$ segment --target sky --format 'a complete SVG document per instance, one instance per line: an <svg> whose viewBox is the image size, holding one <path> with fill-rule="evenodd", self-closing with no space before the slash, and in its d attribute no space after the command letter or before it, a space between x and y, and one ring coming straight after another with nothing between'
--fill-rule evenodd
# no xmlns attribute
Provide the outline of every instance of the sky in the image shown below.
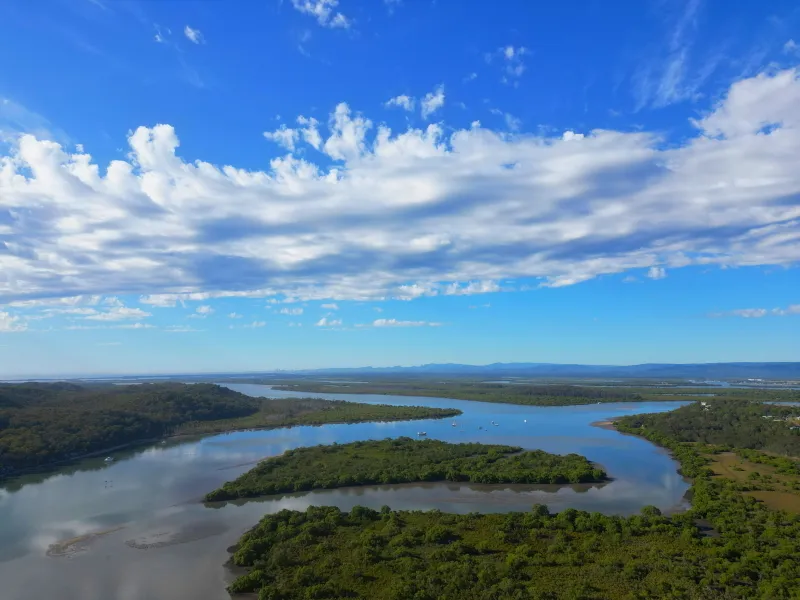
<svg viewBox="0 0 800 600"><path fill-rule="evenodd" d="M0 5L0 52L9 58L0 70L0 377L247 371L330 367L509 362L628 364L655 362L800 361L800 7L796 1L590 0L552 2L447 0L8 0Z"/></svg>

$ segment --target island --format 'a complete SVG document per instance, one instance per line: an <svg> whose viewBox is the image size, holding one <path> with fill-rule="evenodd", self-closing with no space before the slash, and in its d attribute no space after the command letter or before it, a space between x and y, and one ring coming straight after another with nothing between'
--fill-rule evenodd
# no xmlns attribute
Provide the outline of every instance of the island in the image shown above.
<svg viewBox="0 0 800 600"><path fill-rule="evenodd" d="M501 514L449 514L438 511L395 511L387 506L378 511L358 506L346 513L334 507L310 507L304 511L285 510L266 516L232 548L231 564L243 569L228 589L232 594L257 593L260 600L315 598L433 599L496 598L571 599L575 600L651 598L694 599L796 599L800 583L800 505L785 500L800 493L795 417L800 409L756 402L699 401L669 413L623 417L613 423L620 431L644 437L668 449L680 465L680 472L691 481L691 509L667 516L651 505L636 515L621 517L568 509L552 515L544 505L534 505L530 511ZM766 495L782 494L783 504Z"/></svg>
<svg viewBox="0 0 800 600"><path fill-rule="evenodd" d="M576 453L563 456L550 454L540 450L526 451L518 447L472 443L451 443L435 440L418 440L403 437L378 441L361 441L344 444L324 445L288 450L282 455L265 460L243 475L206 495L206 501L211 502L317 489L328 489L348 486L443 481L482 483L555 484L601 482L607 479L606 472Z"/></svg>
<svg viewBox="0 0 800 600"><path fill-rule="evenodd" d="M167 383L132 385L82 385L67 382L49 383L0 384L0 480L26 471L47 469L56 464L170 436L204 434L246 429L266 429L291 426L439 418L461 415L460 410L409 406L379 405L317 399L282 399L270 400L250 397L219 385Z"/></svg>
<svg viewBox="0 0 800 600"><path fill-rule="evenodd" d="M313 393L381 394L408 396L447 398L495 403L504 403L535 406L564 406L569 405L689 400L711 397L763 401L800 401L800 390L788 390L749 388L745 389L697 387L677 388L667 384L660 388L654 381L647 385L637 380L629 380L609 386L602 383L577 380L546 382L534 382L482 381L465 378L437 379L408 378L384 379L376 378L359 381L346 381L302 379L254 379L253 382L268 383L276 390Z"/></svg>

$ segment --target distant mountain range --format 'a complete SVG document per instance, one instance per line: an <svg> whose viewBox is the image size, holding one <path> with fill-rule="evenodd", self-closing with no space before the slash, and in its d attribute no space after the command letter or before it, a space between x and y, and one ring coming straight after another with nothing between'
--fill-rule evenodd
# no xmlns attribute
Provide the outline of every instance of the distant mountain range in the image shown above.
<svg viewBox="0 0 800 600"><path fill-rule="evenodd" d="M286 371L278 371L284 374L323 375L374 375L440 375L524 377L577 377L610 378L708 379L755 378L778 380L800 379L800 362L734 362L730 363L681 364L659 363L624 366L538 363L495 363L487 365L445 364L429 364L407 367L386 367L340 368Z"/></svg>

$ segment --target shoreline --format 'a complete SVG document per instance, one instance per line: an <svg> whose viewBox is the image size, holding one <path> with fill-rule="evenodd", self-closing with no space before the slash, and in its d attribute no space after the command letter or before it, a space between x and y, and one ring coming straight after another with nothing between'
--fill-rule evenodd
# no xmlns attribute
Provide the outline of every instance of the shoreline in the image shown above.
<svg viewBox="0 0 800 600"><path fill-rule="evenodd" d="M619 433L623 433L616 429L615 421L622 417L612 417L602 420L593 422L589 424L590 426L612 431Z"/></svg>
<svg viewBox="0 0 800 600"><path fill-rule="evenodd" d="M247 431L266 431L278 429L290 429L294 427L320 427L325 425L344 424L374 423L438 419L447 419L457 415L448 415L440 417L429 416L416 418L390 419L355 421L334 421L323 423L308 423L274 424L246 427L234 427L218 430L192 433L188 432L169 434L159 437L136 440L115 446L31 467L21 468L7 474L0 474L0 488L19 477L55 471L59 467L71 465L83 460L139 446L143 446L169 440L179 440L183 438L198 438Z"/></svg>

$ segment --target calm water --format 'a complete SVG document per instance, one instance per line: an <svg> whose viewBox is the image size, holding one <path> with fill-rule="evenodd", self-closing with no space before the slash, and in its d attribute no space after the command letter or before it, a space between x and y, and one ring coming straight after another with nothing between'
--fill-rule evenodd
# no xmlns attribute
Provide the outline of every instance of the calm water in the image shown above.
<svg viewBox="0 0 800 600"><path fill-rule="evenodd" d="M312 504L332 504L347 509L358 504L379 508L384 503L394 508L437 509L454 512L528 510L533 503L546 503L553 512L567 507L621 514L634 512L651 503L667 511L684 508L682 498L688 486L676 472L677 465L664 452L643 440L589 425L593 422L617 415L670 410L683 403L612 404L545 408L412 397L327 394L327 398L364 402L460 408L465 414L453 420L337 425L235 433L149 446L115 454L117 461L107 466L99 457L49 475L23 477L0 491L0 599L58 598L62 600L228 600L224 588L230 577L222 565L227 558L226 548L264 514L286 508L302 509ZM435 439L510 444L558 453L578 452L603 465L615 481L598 486L470 486L459 484L434 484L366 487L288 495L239 504L206 506L199 502L203 494L249 469L255 461L300 446L414 435L422 429ZM309 394L271 391L266 385L230 384L231 389L256 396L285 397ZM59 548L54 557L51 545L76 540Z"/></svg>

